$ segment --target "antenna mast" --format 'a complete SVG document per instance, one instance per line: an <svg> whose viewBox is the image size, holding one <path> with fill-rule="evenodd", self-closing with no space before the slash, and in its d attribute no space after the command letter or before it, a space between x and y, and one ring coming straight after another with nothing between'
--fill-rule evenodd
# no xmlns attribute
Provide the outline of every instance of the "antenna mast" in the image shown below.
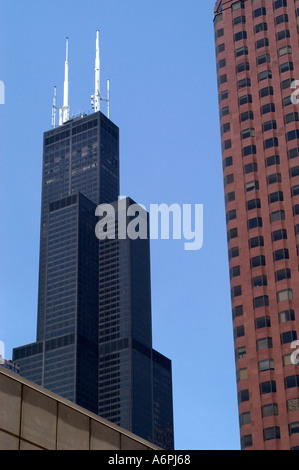
<svg viewBox="0 0 299 470"><path fill-rule="evenodd" d="M91 96L92 100L92 105L95 112L101 111L100 110L100 103L101 99L100 90L100 55L99 34L99 30L97 30L96 35L96 48L95 69L95 94Z"/></svg>
<svg viewBox="0 0 299 470"><path fill-rule="evenodd" d="M107 103L107 107L108 119L110 112L109 105L110 83L108 79L107 84L107 98L103 98L101 95L100 90L100 49L99 30L97 30L96 35L96 48L95 71L95 94L91 96L92 101L91 102L93 108L95 112L101 111L100 110L101 101L106 101Z"/></svg>
<svg viewBox="0 0 299 470"><path fill-rule="evenodd" d="M53 104L52 109L52 128L55 128L56 126L56 117L57 101L57 97L56 99L57 93L56 87L55 85L54 90Z"/></svg>
<svg viewBox="0 0 299 470"><path fill-rule="evenodd" d="M59 125L62 125L69 120L70 113L69 100L69 71L68 50L68 38L66 38L66 51L65 70L64 91L63 105L59 110Z"/></svg>
<svg viewBox="0 0 299 470"><path fill-rule="evenodd" d="M107 116L109 120L110 118L110 81L108 78L107 83Z"/></svg>

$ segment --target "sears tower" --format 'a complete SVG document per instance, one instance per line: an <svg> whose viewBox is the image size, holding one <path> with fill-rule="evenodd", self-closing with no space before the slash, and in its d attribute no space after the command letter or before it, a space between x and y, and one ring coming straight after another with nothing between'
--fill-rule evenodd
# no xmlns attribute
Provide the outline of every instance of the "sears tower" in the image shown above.
<svg viewBox="0 0 299 470"><path fill-rule="evenodd" d="M56 88L53 102L52 129L44 133L41 214L38 306L36 342L13 349L13 360L20 365L20 374L30 380L166 449L173 448L172 374L170 360L152 348L149 239L126 240L98 240L95 230L98 219L95 214L98 204L112 204L119 217L119 128L109 119L109 86L106 99L100 94L100 71L99 32L96 33L95 92L92 98L93 114L70 117L68 93L68 39L66 49L64 99L61 108L56 105ZM107 101L108 117L101 112L101 101ZM127 197L121 207L125 211L134 201ZM56 125L56 111L59 111L59 126Z"/></svg>

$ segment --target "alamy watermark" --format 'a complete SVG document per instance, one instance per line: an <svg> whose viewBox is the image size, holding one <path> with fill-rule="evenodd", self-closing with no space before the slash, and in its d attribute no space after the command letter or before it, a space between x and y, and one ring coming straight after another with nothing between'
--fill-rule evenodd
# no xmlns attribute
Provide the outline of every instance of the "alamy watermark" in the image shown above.
<svg viewBox="0 0 299 470"><path fill-rule="evenodd" d="M0 81L0 105L3 104L4 106L5 102L5 86L3 81Z"/></svg>
<svg viewBox="0 0 299 470"><path fill-rule="evenodd" d="M291 363L296 365L299 364L299 349L297 349L296 348L298 347L299 348L299 340L298 340L291 342L291 349L295 349L296 349L292 354L291 355Z"/></svg>
<svg viewBox="0 0 299 470"><path fill-rule="evenodd" d="M298 100L297 96L299 95L299 80L293 80L291 84L291 89L292 89L296 90L292 92L291 96L291 100L292 104L296 105L298 104Z"/></svg>
<svg viewBox="0 0 299 470"><path fill-rule="evenodd" d="M96 226L95 231L96 235L99 240L112 239L128 239L132 240L141 239L159 239L168 240L171 238L175 240L185 239L184 249L188 251L200 250L203 245L203 204L197 204L193 205L189 204L178 205L180 204L151 204L148 214L145 206L134 203L127 206L126 199L119 199L117 207L113 204L102 204L97 207L96 214L100 219Z"/></svg>

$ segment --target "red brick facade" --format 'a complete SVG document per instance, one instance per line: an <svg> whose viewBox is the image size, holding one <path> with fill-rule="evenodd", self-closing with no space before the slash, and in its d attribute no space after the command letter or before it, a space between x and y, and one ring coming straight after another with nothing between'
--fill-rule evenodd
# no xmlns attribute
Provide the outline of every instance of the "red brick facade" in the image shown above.
<svg viewBox="0 0 299 470"><path fill-rule="evenodd" d="M293 92L291 82L299 78L299 0L247 0L243 1L217 0L214 21L223 165L232 296L233 322L236 356L237 388L239 403L241 445L242 449L280 450L299 449L299 366L291 355L295 351L293 342L299 337L299 273L298 268L299 226L299 104L293 104L290 97Z"/></svg>

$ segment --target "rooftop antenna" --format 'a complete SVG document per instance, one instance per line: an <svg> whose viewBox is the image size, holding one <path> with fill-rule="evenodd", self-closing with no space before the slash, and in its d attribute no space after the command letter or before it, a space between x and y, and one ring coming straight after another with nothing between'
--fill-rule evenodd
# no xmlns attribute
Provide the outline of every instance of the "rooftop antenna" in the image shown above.
<svg viewBox="0 0 299 470"><path fill-rule="evenodd" d="M97 30L96 35L96 48L95 69L95 94L91 96L92 100L92 105L95 112L101 111L100 110L100 103L101 99L100 90L100 53L99 34L99 30Z"/></svg>
<svg viewBox="0 0 299 470"><path fill-rule="evenodd" d="M107 109L108 117L109 119L110 110L109 101L110 87L110 83L108 79L107 84L107 98L103 98L101 95L100 90L100 47L99 30L97 30L96 35L96 48L95 71L95 91L94 95L91 96L92 101L91 101L93 109L96 112L100 111L101 105L101 101L106 101L107 103Z"/></svg>
<svg viewBox="0 0 299 470"><path fill-rule="evenodd" d="M56 118L57 100L57 90L55 85L54 90L53 104L52 109L52 128L55 128L56 126Z"/></svg>
<svg viewBox="0 0 299 470"><path fill-rule="evenodd" d="M65 69L64 90L63 106L59 109L59 125L62 125L69 120L70 113L69 102L69 71L68 50L68 38L66 38L66 52Z"/></svg>
<svg viewBox="0 0 299 470"><path fill-rule="evenodd" d="M110 118L110 81L108 78L107 83L107 116L109 120Z"/></svg>

